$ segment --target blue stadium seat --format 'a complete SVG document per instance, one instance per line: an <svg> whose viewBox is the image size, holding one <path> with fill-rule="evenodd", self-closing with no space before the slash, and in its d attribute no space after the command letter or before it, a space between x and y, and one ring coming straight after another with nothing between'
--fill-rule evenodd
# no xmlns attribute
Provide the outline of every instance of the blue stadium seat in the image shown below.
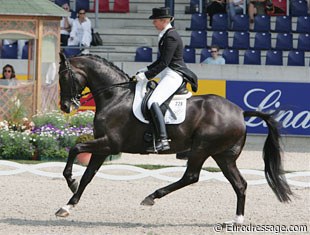
<svg viewBox="0 0 310 235"><path fill-rule="evenodd" d="M137 62L152 62L152 48L150 47L140 47L136 49L135 60Z"/></svg>
<svg viewBox="0 0 310 235"><path fill-rule="evenodd" d="M301 33L310 33L310 16L301 16L297 17L297 19L296 32Z"/></svg>
<svg viewBox="0 0 310 235"><path fill-rule="evenodd" d="M291 33L278 33L277 36L276 40L276 44L275 49L278 50L292 50L293 48L293 37Z"/></svg>
<svg viewBox="0 0 310 235"><path fill-rule="evenodd" d="M259 50L246 50L244 54L244 63L242 64L253 65L261 65L261 51Z"/></svg>
<svg viewBox="0 0 310 235"><path fill-rule="evenodd" d="M298 38L297 49L303 51L310 51L310 34L299 34Z"/></svg>
<svg viewBox="0 0 310 235"><path fill-rule="evenodd" d="M265 32L256 32L254 40L254 45L253 49L256 50L267 50L271 49L271 33Z"/></svg>
<svg viewBox="0 0 310 235"><path fill-rule="evenodd" d="M28 43L27 41L23 47L22 52L22 59L28 59Z"/></svg>
<svg viewBox="0 0 310 235"><path fill-rule="evenodd" d="M2 47L1 54L1 58L10 59L17 59L17 55L18 51L17 43L12 43L14 44L10 44L4 45Z"/></svg>
<svg viewBox="0 0 310 235"><path fill-rule="evenodd" d="M193 48L185 47L183 50L183 54L184 62L187 63L195 63L196 61L196 53L195 48Z"/></svg>
<svg viewBox="0 0 310 235"><path fill-rule="evenodd" d="M202 62L209 57L211 57L211 50L207 48L203 48L201 51L200 56L200 64Z"/></svg>
<svg viewBox="0 0 310 235"><path fill-rule="evenodd" d="M89 7L90 3L89 0L76 0L76 9L77 13L80 9L84 9L85 11L89 11Z"/></svg>
<svg viewBox="0 0 310 235"><path fill-rule="evenodd" d="M207 35L206 31L193 31L192 30L190 39L190 43L189 47L198 48L203 48L207 46Z"/></svg>
<svg viewBox="0 0 310 235"><path fill-rule="evenodd" d="M70 57L75 56L79 54L80 54L81 50L78 48L73 48L67 47L63 49L64 51L64 55L65 53L66 57ZM74 47L78 47L78 45L73 45L75 46L71 46Z"/></svg>
<svg viewBox="0 0 310 235"><path fill-rule="evenodd" d="M292 20L290 16L274 16L276 17L275 26L275 32L290 33L292 30Z"/></svg>
<svg viewBox="0 0 310 235"><path fill-rule="evenodd" d="M212 35L212 43L210 44L214 45L218 45L221 48L223 49L228 48L228 32L226 31L214 31Z"/></svg>
<svg viewBox="0 0 310 235"><path fill-rule="evenodd" d="M214 14L212 20L212 30L215 31L226 31L228 28L227 14Z"/></svg>
<svg viewBox="0 0 310 235"><path fill-rule="evenodd" d="M290 15L293 16L306 16L307 14L308 7L307 6L307 1L303 0L291 0L290 3Z"/></svg>
<svg viewBox="0 0 310 235"><path fill-rule="evenodd" d="M225 59L225 63L228 64L239 64L239 51L235 49L224 49L222 55Z"/></svg>
<svg viewBox="0 0 310 235"><path fill-rule="evenodd" d="M250 39L249 32L238 32L238 31L234 33L232 48L235 49L249 49L250 45Z"/></svg>
<svg viewBox="0 0 310 235"><path fill-rule="evenodd" d="M191 17L190 27L186 28L186 30L200 30L202 31L207 29L207 18L206 14L194 13Z"/></svg>
<svg viewBox="0 0 310 235"><path fill-rule="evenodd" d="M58 4L56 5L61 6L66 3L69 4L70 4L70 0L55 0L55 4Z"/></svg>
<svg viewBox="0 0 310 235"><path fill-rule="evenodd" d="M269 65L279 65L279 66L283 65L283 59L282 55L283 55L282 51L278 51L268 50L266 54L266 63L264 64Z"/></svg>
<svg viewBox="0 0 310 235"><path fill-rule="evenodd" d="M233 19L232 27L232 31L243 31L241 32L249 31L249 19L248 15L235 15L235 17Z"/></svg>
<svg viewBox="0 0 310 235"><path fill-rule="evenodd" d="M254 27L253 31L258 32L269 32L270 30L270 16L268 15L256 15L254 19Z"/></svg>
<svg viewBox="0 0 310 235"><path fill-rule="evenodd" d="M305 66L305 55L304 51L299 51L293 50L289 52L288 57L287 65L290 66Z"/></svg>

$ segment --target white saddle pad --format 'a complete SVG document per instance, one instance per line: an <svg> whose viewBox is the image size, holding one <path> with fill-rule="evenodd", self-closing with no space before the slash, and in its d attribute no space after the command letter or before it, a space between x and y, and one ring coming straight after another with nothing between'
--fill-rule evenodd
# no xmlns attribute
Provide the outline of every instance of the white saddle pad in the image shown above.
<svg viewBox="0 0 310 235"><path fill-rule="evenodd" d="M186 107L187 99L191 97L193 93L189 92L187 94L181 95L174 95L174 96L169 105L169 106L173 113L168 109L165 115L165 123L168 124L177 124L181 123L185 120L186 112ZM142 122L145 123L149 123L149 121L145 119L143 115L141 110L141 106L142 100L145 95L146 91L146 85L148 81L141 81L143 82L139 82L136 84L135 95L133 105L133 112L136 118Z"/></svg>

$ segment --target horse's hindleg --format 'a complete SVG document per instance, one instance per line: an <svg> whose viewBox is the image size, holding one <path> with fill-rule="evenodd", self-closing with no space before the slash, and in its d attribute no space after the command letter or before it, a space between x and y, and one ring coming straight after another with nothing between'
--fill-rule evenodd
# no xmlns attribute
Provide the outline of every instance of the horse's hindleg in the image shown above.
<svg viewBox="0 0 310 235"><path fill-rule="evenodd" d="M154 200L162 197L172 192L191 184L196 183L199 179L199 177L202 166L206 159L206 157L199 157L191 156L188 161L187 164L187 168L183 176L180 180L165 187L159 189L145 198L141 203L141 205L145 205L150 206L154 205L155 201Z"/></svg>
<svg viewBox="0 0 310 235"><path fill-rule="evenodd" d="M231 184L237 196L237 203L236 216L232 221L226 222L229 223L239 224L243 223L244 219L244 215L245 203L246 193L247 183L243 177L242 176L236 165L236 160L238 156L229 154L220 154L218 155L213 156L213 157L222 171L224 175Z"/></svg>
<svg viewBox="0 0 310 235"><path fill-rule="evenodd" d="M70 212L69 210L76 205L79 201L82 195L82 194L86 187L90 182L92 180L96 173L99 169L106 158L101 155L97 155L93 154L87 167L82 177L79 185L77 190L67 204L67 205L59 209L55 214L60 217L66 217L68 216Z"/></svg>

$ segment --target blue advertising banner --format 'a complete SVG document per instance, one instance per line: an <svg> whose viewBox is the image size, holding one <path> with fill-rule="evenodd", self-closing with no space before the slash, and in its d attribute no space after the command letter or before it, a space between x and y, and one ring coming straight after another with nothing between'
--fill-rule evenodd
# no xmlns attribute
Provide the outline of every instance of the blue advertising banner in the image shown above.
<svg viewBox="0 0 310 235"><path fill-rule="evenodd" d="M235 81L227 81L226 88L226 98L238 105L245 110L258 110L266 112L269 112L273 110L280 110L276 117L276 118L282 125L281 133L288 135L297 135L310 136L310 83L261 82ZM253 117L246 120L246 122L248 133L267 133L268 131L265 122L258 118Z"/></svg>

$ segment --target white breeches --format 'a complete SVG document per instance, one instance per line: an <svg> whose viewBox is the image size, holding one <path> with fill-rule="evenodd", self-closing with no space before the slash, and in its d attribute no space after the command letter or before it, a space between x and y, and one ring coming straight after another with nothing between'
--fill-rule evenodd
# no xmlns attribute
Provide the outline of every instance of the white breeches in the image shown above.
<svg viewBox="0 0 310 235"><path fill-rule="evenodd" d="M158 76L160 80L158 84L148 102L148 109L150 109L151 105L156 102L160 105L164 103L181 85L183 81L183 78L178 73L173 70L169 68L167 68L161 72Z"/></svg>

